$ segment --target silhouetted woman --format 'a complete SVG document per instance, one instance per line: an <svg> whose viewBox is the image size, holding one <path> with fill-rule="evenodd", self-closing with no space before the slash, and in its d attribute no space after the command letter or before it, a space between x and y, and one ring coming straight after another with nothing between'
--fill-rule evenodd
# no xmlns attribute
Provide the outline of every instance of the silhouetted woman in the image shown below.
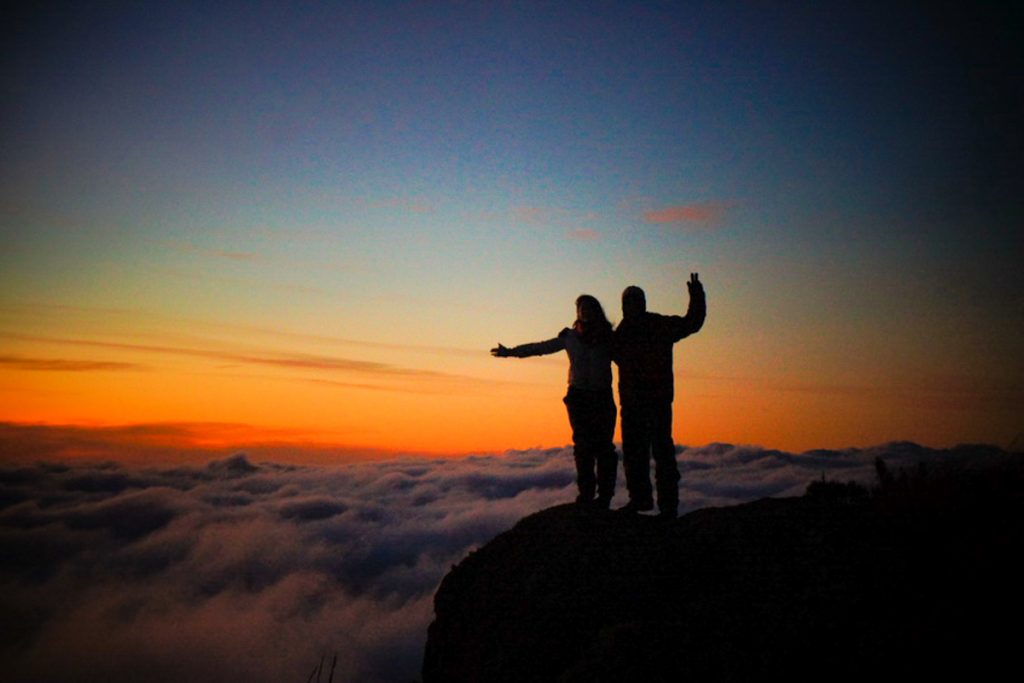
<svg viewBox="0 0 1024 683"><path fill-rule="evenodd" d="M592 296L584 294L576 299L577 318L572 328L565 328L554 339L507 348L500 344L490 352L496 357L525 357L552 354L565 349L569 358L568 392L564 399L572 428L578 491L577 503L590 503L596 499L598 505L607 508L614 493L618 460L613 441L616 418L616 410L612 390L611 359L612 328L598 300Z"/></svg>

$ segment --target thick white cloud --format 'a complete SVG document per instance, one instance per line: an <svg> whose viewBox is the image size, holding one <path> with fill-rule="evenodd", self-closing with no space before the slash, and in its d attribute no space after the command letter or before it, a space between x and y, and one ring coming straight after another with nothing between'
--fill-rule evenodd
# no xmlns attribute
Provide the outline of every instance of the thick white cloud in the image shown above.
<svg viewBox="0 0 1024 683"><path fill-rule="evenodd" d="M254 462L242 454L200 466L161 468L51 463L0 467L0 625L6 635L0 649L0 668L14 680L261 681L304 680L322 656L338 652L337 681L404 681L416 679L436 587L451 565L525 515L574 498L574 472L569 448L454 459L408 459L317 468ZM939 460L956 455L899 443L873 449L792 453L713 443L701 448L680 448L682 510L744 502L764 496L798 495L816 478L870 482L876 455L897 467L923 459ZM615 505L625 502L621 485Z"/></svg>

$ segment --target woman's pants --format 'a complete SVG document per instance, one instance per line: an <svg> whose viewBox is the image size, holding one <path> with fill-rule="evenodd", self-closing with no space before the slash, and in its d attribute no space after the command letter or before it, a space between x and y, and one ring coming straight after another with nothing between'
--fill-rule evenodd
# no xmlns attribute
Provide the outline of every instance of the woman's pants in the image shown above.
<svg viewBox="0 0 1024 683"><path fill-rule="evenodd" d="M605 503L611 500L615 488L618 458L613 441L616 418L616 409L611 388L606 391L593 391L583 390L570 386L564 401L567 407L573 433L574 455L580 501L590 501L595 495Z"/></svg>

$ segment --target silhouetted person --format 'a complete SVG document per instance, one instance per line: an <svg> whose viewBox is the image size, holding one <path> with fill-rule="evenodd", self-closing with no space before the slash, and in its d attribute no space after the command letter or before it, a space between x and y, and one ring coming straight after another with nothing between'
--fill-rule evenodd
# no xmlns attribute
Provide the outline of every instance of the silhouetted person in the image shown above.
<svg viewBox="0 0 1024 683"><path fill-rule="evenodd" d="M564 399L572 429L578 490L577 503L589 503L595 500L602 507L607 508L614 493L618 457L613 442L616 419L616 410L612 389L611 361L612 327L597 299L589 295L582 295L576 300L577 318L572 328L565 328L554 339L507 348L500 344L490 352L497 357L525 357L550 354L565 350L569 356L568 392Z"/></svg>
<svg viewBox="0 0 1024 683"><path fill-rule="evenodd" d="M614 332L614 358L619 368L619 393L621 406L623 463L630 500L623 510L634 512L652 510L654 503L650 478L650 457L654 459L659 512L665 517L675 517L678 512L678 487L679 475L672 435L672 406L674 392L672 347L674 343L700 330L706 315L705 292L695 272L687 284L690 298L686 316L668 316L647 312L645 293L637 286L626 287L622 295L623 320Z"/></svg>

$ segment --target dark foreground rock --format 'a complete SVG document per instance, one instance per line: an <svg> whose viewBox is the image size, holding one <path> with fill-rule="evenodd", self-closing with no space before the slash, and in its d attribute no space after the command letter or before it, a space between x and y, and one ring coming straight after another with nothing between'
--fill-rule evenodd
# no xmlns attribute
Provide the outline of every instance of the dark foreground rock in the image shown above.
<svg viewBox="0 0 1024 683"><path fill-rule="evenodd" d="M446 576L435 597L436 618L429 631L423 667L424 683L492 682L751 681L776 676L789 680L865 680L903 676L992 680L1006 665L1016 669L1022 603L1021 580L1024 522L1020 468L1014 463L997 471L915 484L912 478L870 497L862 490L826 487L802 498L768 499L729 508L699 510L671 523L654 518L564 505L534 514L465 559Z"/></svg>

